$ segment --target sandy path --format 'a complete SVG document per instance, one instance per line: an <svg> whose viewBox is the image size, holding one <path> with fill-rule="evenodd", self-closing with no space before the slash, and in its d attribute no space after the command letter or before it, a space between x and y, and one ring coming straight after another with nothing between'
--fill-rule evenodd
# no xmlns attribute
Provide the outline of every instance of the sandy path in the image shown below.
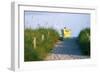
<svg viewBox="0 0 100 73"><path fill-rule="evenodd" d="M56 44L52 51L46 58L46 60L63 60L76 59L80 59L89 58L89 56L83 56L80 49L78 42L77 44L77 39L75 38L71 38L73 39L68 39L57 43L57 46Z"/></svg>

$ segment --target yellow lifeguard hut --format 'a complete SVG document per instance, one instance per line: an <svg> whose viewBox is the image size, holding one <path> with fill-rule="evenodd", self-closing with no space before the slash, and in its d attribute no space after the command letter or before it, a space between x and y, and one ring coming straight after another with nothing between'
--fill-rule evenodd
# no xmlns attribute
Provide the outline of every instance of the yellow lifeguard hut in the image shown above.
<svg viewBox="0 0 100 73"><path fill-rule="evenodd" d="M65 26L63 32L63 37L66 38L70 38L71 36L71 30L66 28Z"/></svg>

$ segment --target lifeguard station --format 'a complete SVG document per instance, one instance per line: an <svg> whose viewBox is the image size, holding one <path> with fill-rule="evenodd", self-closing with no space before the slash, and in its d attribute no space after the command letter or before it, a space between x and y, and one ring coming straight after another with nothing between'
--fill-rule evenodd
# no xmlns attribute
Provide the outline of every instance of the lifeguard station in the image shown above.
<svg viewBox="0 0 100 73"><path fill-rule="evenodd" d="M64 27L63 32L63 38L70 38L71 36L71 30L66 28L67 27Z"/></svg>

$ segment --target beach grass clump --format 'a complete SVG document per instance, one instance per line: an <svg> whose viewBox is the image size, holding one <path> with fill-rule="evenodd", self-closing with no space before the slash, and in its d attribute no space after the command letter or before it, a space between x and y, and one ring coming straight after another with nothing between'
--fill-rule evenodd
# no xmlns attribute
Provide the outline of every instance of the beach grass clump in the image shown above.
<svg viewBox="0 0 100 73"><path fill-rule="evenodd" d="M83 29L80 33L78 37L80 46L83 53L83 54L88 55L90 55L90 28L85 28L87 29Z"/></svg>
<svg viewBox="0 0 100 73"><path fill-rule="evenodd" d="M59 34L55 29L49 28L45 28L31 29L27 28L29 29L25 29L24 32L24 60L27 61L38 61L46 59L45 58L48 54L49 53L50 53L52 49L58 40L59 38ZM36 40L35 45L36 45L34 48L34 38L36 38Z"/></svg>

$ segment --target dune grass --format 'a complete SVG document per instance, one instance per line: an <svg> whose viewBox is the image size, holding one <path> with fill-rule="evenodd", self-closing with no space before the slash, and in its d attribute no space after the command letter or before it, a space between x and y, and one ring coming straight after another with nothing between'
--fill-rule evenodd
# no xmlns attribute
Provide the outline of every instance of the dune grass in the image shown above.
<svg viewBox="0 0 100 73"><path fill-rule="evenodd" d="M90 28L85 28L87 29L82 30L79 35L79 38L78 36L80 46L83 53L83 54L88 55L90 55Z"/></svg>
<svg viewBox="0 0 100 73"><path fill-rule="evenodd" d="M36 29L32 30L34 29L25 29L24 32L24 61L37 61L44 60L44 59L47 55L50 51L51 52L52 49L58 40L59 39L59 35L57 31L51 28L40 28ZM33 41L35 36L36 40L36 46L34 49L34 44ZM42 35L44 35L44 39L42 41Z"/></svg>

